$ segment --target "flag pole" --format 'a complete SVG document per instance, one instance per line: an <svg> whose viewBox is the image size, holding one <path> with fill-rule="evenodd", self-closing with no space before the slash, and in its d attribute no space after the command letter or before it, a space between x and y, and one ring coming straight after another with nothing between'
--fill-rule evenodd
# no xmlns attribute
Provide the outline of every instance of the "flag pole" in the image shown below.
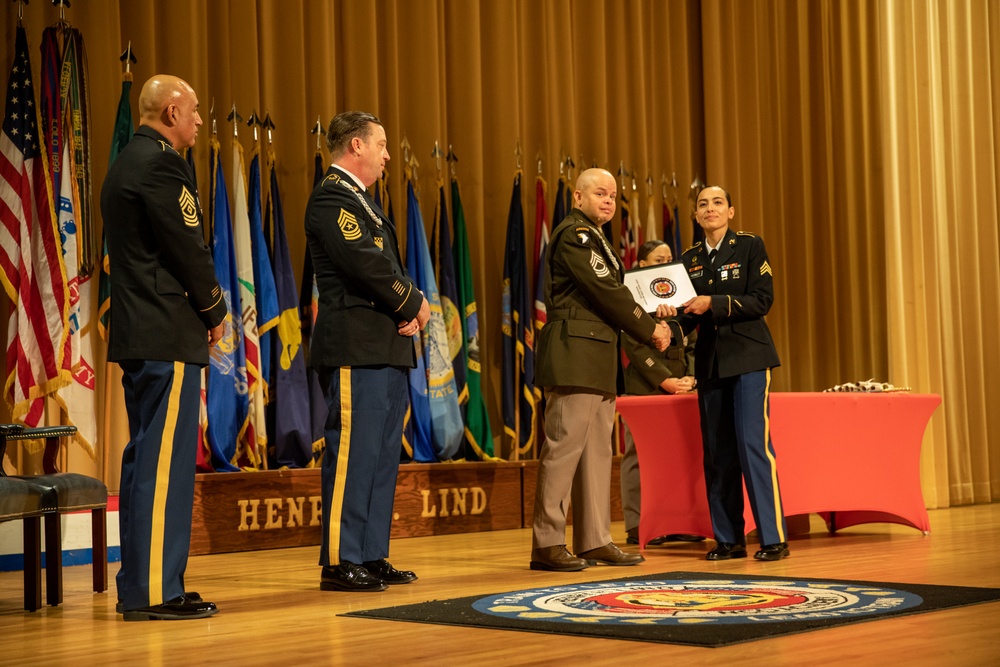
<svg viewBox="0 0 1000 667"><path fill-rule="evenodd" d="M114 364L106 359L105 360L103 415L103 424L101 437L102 443L102 479L107 483L110 479L111 427L111 421L112 387L116 384L109 380L114 373ZM125 65L122 74L122 84L133 81L131 69L131 64L137 64L137 60L129 40L126 48L122 53L119 59ZM98 325L100 321L100 312L98 318Z"/></svg>
<svg viewBox="0 0 1000 667"><path fill-rule="evenodd" d="M519 363L516 363L517 356L515 351L514 377L514 395L513 399L514 409L514 426L513 461L520 461L520 432L521 428L520 413L521 367ZM517 138L515 146L515 184L521 176L521 150L519 138ZM515 340L515 349L516 351L516 324L512 321L512 334Z"/></svg>

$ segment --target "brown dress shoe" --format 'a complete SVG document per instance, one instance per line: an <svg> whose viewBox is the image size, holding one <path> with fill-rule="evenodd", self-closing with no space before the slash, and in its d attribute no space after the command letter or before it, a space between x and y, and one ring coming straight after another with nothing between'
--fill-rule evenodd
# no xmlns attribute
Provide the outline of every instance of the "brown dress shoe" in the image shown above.
<svg viewBox="0 0 1000 667"><path fill-rule="evenodd" d="M532 550L530 566L531 570L541 570L566 572L583 570L588 567L588 562L584 559L575 557L570 554L563 544L549 547L537 548Z"/></svg>
<svg viewBox="0 0 1000 667"><path fill-rule="evenodd" d="M585 560L588 565L594 565L598 563L609 565L621 566L636 565L645 561L644 557L639 554L623 553L613 542L609 544L577 554L578 557Z"/></svg>

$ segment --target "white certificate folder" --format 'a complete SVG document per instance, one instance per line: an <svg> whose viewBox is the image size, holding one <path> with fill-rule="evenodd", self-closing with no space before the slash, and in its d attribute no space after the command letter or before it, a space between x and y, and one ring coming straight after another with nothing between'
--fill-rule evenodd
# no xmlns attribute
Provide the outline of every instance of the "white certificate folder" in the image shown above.
<svg viewBox="0 0 1000 667"><path fill-rule="evenodd" d="M632 293L637 303L647 312L653 313L659 305L666 304L677 308L697 295L691 282L683 263L678 261L669 263L632 269L625 273L624 281Z"/></svg>

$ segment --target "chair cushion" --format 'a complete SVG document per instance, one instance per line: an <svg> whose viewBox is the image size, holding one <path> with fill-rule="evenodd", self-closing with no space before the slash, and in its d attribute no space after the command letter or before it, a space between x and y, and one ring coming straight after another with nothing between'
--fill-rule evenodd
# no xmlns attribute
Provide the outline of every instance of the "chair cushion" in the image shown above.
<svg viewBox="0 0 1000 667"><path fill-rule="evenodd" d="M0 482L0 521L14 520L32 516L36 516L55 510L54 498L51 494L47 495L43 489L28 482L14 478L1 477Z"/></svg>
<svg viewBox="0 0 1000 667"><path fill-rule="evenodd" d="M8 479L17 479L35 485L40 489L53 495L57 503L56 509L60 512L91 509L106 507L107 503L107 486L99 480L79 473L56 473L31 476L17 476Z"/></svg>

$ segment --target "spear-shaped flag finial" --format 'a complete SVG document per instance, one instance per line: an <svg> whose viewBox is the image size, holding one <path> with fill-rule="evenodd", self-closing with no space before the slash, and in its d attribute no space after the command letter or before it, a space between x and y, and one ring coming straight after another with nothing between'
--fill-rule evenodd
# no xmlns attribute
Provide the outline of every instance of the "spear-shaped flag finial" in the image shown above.
<svg viewBox="0 0 1000 667"><path fill-rule="evenodd" d="M403 141L402 139L400 146L403 153L403 158L404 164L410 164L411 148L408 139L404 133Z"/></svg>
<svg viewBox="0 0 1000 667"><path fill-rule="evenodd" d="M457 163L458 159L455 153L454 153L452 144L449 144L449 149L447 154L446 159L449 163L451 176L453 177L456 176Z"/></svg>
<svg viewBox="0 0 1000 667"><path fill-rule="evenodd" d="M273 139L272 132L276 127L269 114L267 111L263 120L261 123L262 128L266 130L267 134L267 138L269 146L273 143Z"/></svg>
<svg viewBox="0 0 1000 667"><path fill-rule="evenodd" d="M124 75L125 74L130 76L127 78L131 78L131 71L130 69L131 65L138 63L131 46L131 41L129 41L127 46L120 57L120 61L124 63L125 69Z"/></svg>
<svg viewBox="0 0 1000 667"><path fill-rule="evenodd" d="M440 146L440 142L436 140L433 147L431 154L435 159L435 163L438 174L440 175L442 168L442 157L444 157L444 154Z"/></svg>
<svg viewBox="0 0 1000 667"><path fill-rule="evenodd" d="M227 117L227 121L233 122L233 134L234 138L238 136L238 123L243 121L242 117L238 113L237 108L235 102L233 102L231 112Z"/></svg>
<svg viewBox="0 0 1000 667"><path fill-rule="evenodd" d="M254 109L251 113L246 122L246 124L253 130L253 139L254 143L257 143L259 139L258 128L262 123L260 118Z"/></svg>
<svg viewBox="0 0 1000 667"><path fill-rule="evenodd" d="M310 131L310 133L316 136L316 151L317 153L321 152L322 147L321 140L324 134L322 122L320 117L318 115L316 123Z"/></svg>

